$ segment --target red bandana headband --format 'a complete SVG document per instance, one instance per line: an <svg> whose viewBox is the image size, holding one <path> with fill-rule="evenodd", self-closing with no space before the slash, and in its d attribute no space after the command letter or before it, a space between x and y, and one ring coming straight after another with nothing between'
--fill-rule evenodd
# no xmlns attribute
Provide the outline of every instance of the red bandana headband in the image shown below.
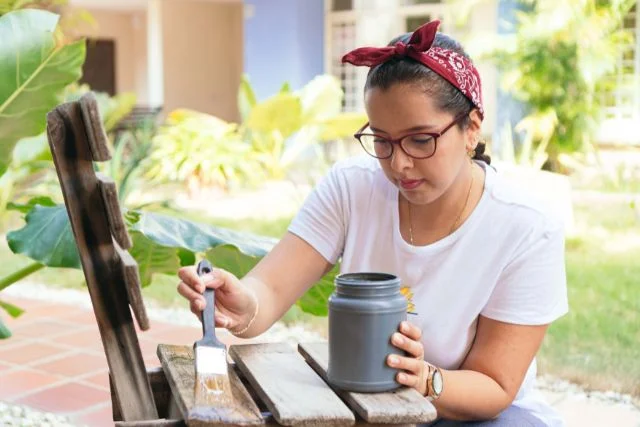
<svg viewBox="0 0 640 427"><path fill-rule="evenodd" d="M468 58L454 51L437 47L432 47L440 21L434 20L418 28L412 35L408 43L398 42L394 45L380 48L370 47L364 47L356 49L343 56L342 62L355 65L372 67L385 62L394 57L409 57L421 63L448 81L467 97L479 111L482 117L484 114L481 90L481 80L477 70Z"/></svg>

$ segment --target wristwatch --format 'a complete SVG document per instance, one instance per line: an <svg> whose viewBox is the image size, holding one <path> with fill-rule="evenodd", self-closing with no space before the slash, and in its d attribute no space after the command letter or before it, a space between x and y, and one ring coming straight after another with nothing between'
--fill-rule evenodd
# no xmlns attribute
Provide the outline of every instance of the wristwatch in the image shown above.
<svg viewBox="0 0 640 427"><path fill-rule="evenodd" d="M427 375L426 388L426 396L434 400L438 399L442 393L444 384L443 383L443 378L441 370L439 368L427 363L429 371Z"/></svg>

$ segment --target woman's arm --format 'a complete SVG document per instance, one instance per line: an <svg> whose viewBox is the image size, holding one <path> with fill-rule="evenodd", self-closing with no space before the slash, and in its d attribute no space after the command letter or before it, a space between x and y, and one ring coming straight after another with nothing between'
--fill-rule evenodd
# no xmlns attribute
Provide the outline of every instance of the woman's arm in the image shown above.
<svg viewBox="0 0 640 427"><path fill-rule="evenodd" d="M259 306L257 316L248 330L240 335L244 338L254 337L264 332L276 321L283 316L286 312L304 293L308 289L333 267L323 256L304 240L289 231L282 239L241 281L246 286L254 292L259 302ZM240 325L233 330L239 330L246 325Z"/></svg>
<svg viewBox="0 0 640 427"><path fill-rule="evenodd" d="M510 324L479 316L476 336L470 351L460 369L455 371L443 370L444 387L440 398L433 402L438 411L439 417L455 420L479 420L495 418L512 403L524 379L526 372L541 344L548 325L530 326Z"/></svg>

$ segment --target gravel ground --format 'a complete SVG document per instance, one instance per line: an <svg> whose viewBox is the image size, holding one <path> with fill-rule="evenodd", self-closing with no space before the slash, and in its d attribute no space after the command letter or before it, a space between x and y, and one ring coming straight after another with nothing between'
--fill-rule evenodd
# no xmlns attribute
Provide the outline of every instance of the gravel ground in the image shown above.
<svg viewBox="0 0 640 427"><path fill-rule="evenodd" d="M631 396L609 391L587 391L575 384L548 376L538 377L538 385L540 389L561 393L577 399L605 403L609 405L621 405L626 407L638 409L637 403ZM21 284L4 290L3 294L67 304L78 305L91 309L91 304L88 294L79 290L63 289L58 289L36 284ZM52 414L40 412L26 407L0 402L0 426L24 426L61 427L72 426L67 418ZM148 314L151 320L161 321L175 324L199 326L199 321L188 310L165 308L158 306L152 302L146 302ZM276 323L270 330L266 332L265 336L274 341L283 341L293 343L304 341L317 341L320 336L299 326L288 327L280 323Z"/></svg>

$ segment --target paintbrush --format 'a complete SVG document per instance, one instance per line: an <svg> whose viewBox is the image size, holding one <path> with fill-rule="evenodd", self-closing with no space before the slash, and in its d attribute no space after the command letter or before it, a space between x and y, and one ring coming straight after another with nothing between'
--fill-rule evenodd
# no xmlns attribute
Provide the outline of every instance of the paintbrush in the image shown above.
<svg viewBox="0 0 640 427"><path fill-rule="evenodd" d="M216 338L214 318L215 312L215 289L206 288L204 294L206 305L201 316L203 331L203 338L194 343L196 382L196 406L208 406L225 401L225 397L232 399L229 377L226 346ZM212 272L212 266L206 259L199 262L196 273L201 276Z"/></svg>

